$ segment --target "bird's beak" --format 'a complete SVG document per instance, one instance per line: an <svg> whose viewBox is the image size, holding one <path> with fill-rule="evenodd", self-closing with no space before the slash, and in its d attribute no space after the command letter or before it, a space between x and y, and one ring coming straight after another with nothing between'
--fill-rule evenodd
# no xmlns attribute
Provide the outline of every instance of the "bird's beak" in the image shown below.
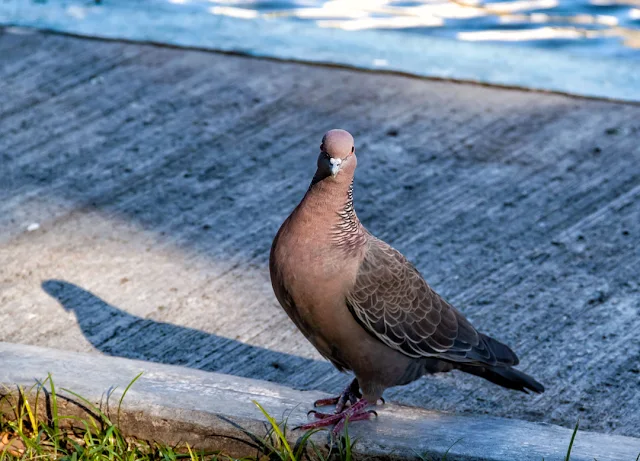
<svg viewBox="0 0 640 461"><path fill-rule="evenodd" d="M331 167L331 174L334 178L337 175L340 170L342 159L336 158L332 158L330 159Z"/></svg>

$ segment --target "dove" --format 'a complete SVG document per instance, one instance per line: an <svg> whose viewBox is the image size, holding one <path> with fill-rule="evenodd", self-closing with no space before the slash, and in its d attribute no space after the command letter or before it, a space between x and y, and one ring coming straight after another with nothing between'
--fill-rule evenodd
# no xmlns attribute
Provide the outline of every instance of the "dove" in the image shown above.
<svg viewBox="0 0 640 461"><path fill-rule="evenodd" d="M315 406L335 404L335 414L312 412L317 419L305 425L301 429L334 426L333 433L338 434L347 422L369 419L375 412L368 407L376 405L387 388L407 384L427 374L457 370L481 377L506 388L526 392L542 393L545 389L538 381L513 367L519 363L518 357L508 346L476 330L460 311L446 301L429 286L420 273L402 254L370 233L359 221L353 205L353 183L357 162L353 137L347 131L336 129L326 133L322 139L316 172L304 197L281 226L273 241L269 259L270 277L276 298L295 325L320 353L339 370L353 372L355 378L339 397L315 402Z"/></svg>

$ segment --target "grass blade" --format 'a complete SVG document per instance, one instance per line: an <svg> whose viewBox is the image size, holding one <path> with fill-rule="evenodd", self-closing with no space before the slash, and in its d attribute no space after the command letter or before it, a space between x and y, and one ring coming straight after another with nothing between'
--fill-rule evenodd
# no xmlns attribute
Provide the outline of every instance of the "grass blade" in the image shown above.
<svg viewBox="0 0 640 461"><path fill-rule="evenodd" d="M58 413L57 396L55 386L51 373L49 372L46 382L48 379L51 390L51 415L53 430L53 435L52 439L54 443L54 453L53 457L56 458L59 450L59 422Z"/></svg>
<svg viewBox="0 0 640 461"><path fill-rule="evenodd" d="M109 426L113 425L109 418L98 408L87 399L72 391L68 389L64 388L62 390L72 395L80 400L90 409L97 415L101 417L105 423Z"/></svg>
<svg viewBox="0 0 640 461"><path fill-rule="evenodd" d="M307 443L309 438L315 433L319 431L319 429L314 429L306 432L302 437L298 443L298 447L295 454L295 459L301 459L302 455Z"/></svg>
<svg viewBox="0 0 640 461"><path fill-rule="evenodd" d="M442 461L446 461L448 455L450 451L453 447L454 446L462 440L464 438L460 438L457 440L450 446L448 448L444 454L442 458Z"/></svg>
<svg viewBox="0 0 640 461"><path fill-rule="evenodd" d="M352 461L352 444L351 439L348 432L349 418L347 417L344 424L344 438L345 444L344 451L345 449L343 460L346 461Z"/></svg>
<svg viewBox="0 0 640 461"><path fill-rule="evenodd" d="M280 429L279 425L277 423L274 418L270 416L267 412L258 402L254 400L253 402L259 409L261 411L272 427L274 431L282 442L284 446L292 461L297 461L291 448L286 438Z"/></svg>
<svg viewBox="0 0 640 461"><path fill-rule="evenodd" d="M27 396L23 394L23 406L28 416L30 424L31 424L31 428L33 431L37 431L38 426L37 425L37 421L27 399Z"/></svg>
<svg viewBox="0 0 640 461"><path fill-rule="evenodd" d="M122 403L127 393L132 386L143 374L143 372L141 372L128 384L119 400L117 412L117 424L120 425L120 414Z"/></svg>
<svg viewBox="0 0 640 461"><path fill-rule="evenodd" d="M565 459L565 461L570 461L570 457L572 449L579 426L579 420L578 420L574 429L570 442L567 453Z"/></svg>
<svg viewBox="0 0 640 461"><path fill-rule="evenodd" d="M49 372L47 379L44 382L49 381L50 386L51 390L51 413L53 428L55 433L57 434L59 433L58 422L58 415L57 396L54 382L53 381L52 376Z"/></svg>

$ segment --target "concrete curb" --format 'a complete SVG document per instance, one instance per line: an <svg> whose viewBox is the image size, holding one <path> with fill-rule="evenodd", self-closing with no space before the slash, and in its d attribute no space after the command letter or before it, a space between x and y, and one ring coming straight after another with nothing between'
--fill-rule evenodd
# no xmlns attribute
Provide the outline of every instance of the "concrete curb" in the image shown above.
<svg viewBox="0 0 640 461"><path fill-rule="evenodd" d="M248 432L261 436L265 433L265 422L252 400L257 401L277 419L288 416L290 428L306 420L306 412L314 399L324 397L323 393L299 391L266 382L160 364L0 342L0 394L17 392L17 386L31 387L51 373L61 398L60 412L64 414L81 414L87 411L74 403L78 400L62 389L70 389L104 409L114 418L118 401L128 383L140 372L145 372L129 391L123 403L120 416L120 427L125 435L175 444L185 442L200 449L224 451L233 456L249 456L257 454ZM572 431L558 426L483 416L460 416L388 404L379 409L379 419L369 422L360 422L351 427L350 434L359 440L356 447L358 456L374 459L416 459L418 454L438 459L450 448L448 459L463 460L505 460L532 461L563 459ZM576 438L571 461L634 461L640 452L640 439L580 431ZM325 445L326 433L317 433L315 439L316 444ZM293 441L302 434L298 431L290 431ZM112 404L108 409L106 395Z"/></svg>

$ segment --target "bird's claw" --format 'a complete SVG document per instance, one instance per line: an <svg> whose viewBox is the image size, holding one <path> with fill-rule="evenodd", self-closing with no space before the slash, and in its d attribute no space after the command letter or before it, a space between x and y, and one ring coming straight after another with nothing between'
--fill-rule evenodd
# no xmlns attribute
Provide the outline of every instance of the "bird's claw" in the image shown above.
<svg viewBox="0 0 640 461"><path fill-rule="evenodd" d="M332 405L336 405L341 397L333 397L335 398L320 399L314 402L314 404L313 404L315 408L322 406Z"/></svg>

